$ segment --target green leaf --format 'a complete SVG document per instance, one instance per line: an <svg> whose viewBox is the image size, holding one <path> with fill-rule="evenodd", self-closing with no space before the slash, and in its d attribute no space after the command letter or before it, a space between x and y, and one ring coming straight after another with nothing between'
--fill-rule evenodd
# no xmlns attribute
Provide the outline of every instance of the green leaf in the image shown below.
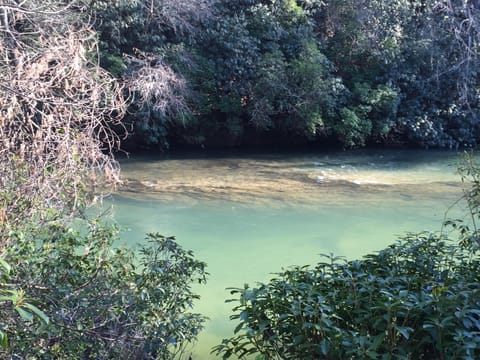
<svg viewBox="0 0 480 360"><path fill-rule="evenodd" d="M0 266L4 268L8 274L9 272L10 274L11 268L11 267L4 259L0 258Z"/></svg>
<svg viewBox="0 0 480 360"><path fill-rule="evenodd" d="M4 349L7 349L8 347L8 337L6 333L0 330L0 347Z"/></svg>
<svg viewBox="0 0 480 360"><path fill-rule="evenodd" d="M33 314L23 309L22 307L18 306L14 308L20 316L20 317L26 321L33 322L33 318L34 318Z"/></svg>
<svg viewBox="0 0 480 360"><path fill-rule="evenodd" d="M325 356L327 355L329 349L329 345L326 341L325 338L323 341L322 339L320 346L322 354Z"/></svg>
<svg viewBox="0 0 480 360"><path fill-rule="evenodd" d="M410 332L413 332L413 329L409 327L395 326L395 328L404 338L408 340L409 338Z"/></svg>
<svg viewBox="0 0 480 360"><path fill-rule="evenodd" d="M13 297L11 296L0 296L0 302L7 301L15 302Z"/></svg>
<svg viewBox="0 0 480 360"><path fill-rule="evenodd" d="M240 322L235 328L234 330L234 334L238 333L243 327L244 326L244 322Z"/></svg>
<svg viewBox="0 0 480 360"><path fill-rule="evenodd" d="M47 315L42 311L32 304L28 303L27 303L22 306L27 308L37 315L44 323L49 324L49 319Z"/></svg>
<svg viewBox="0 0 480 360"><path fill-rule="evenodd" d="M304 335L298 335L294 337L293 342L295 346L299 345L300 344L304 341L305 337Z"/></svg>

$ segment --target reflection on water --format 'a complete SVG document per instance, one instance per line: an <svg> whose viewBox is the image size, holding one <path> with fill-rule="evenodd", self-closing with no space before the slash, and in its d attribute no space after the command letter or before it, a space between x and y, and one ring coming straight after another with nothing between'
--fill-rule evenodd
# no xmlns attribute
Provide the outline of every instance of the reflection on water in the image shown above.
<svg viewBox="0 0 480 360"><path fill-rule="evenodd" d="M154 231L167 235L176 235L178 240L185 248L192 249L198 258L208 263L208 269L211 274L207 286L197 289L202 297L195 309L211 318L193 351L193 359L210 359L209 348L232 334L234 325L227 320L233 303L223 303L230 296L224 288L268 280L274 272L291 265L315 264L320 253L333 253L351 258L381 249L406 231L439 230L446 210L461 194L461 186L455 171L457 154L442 152L385 151L291 155L260 154L227 157L219 155L205 158L131 159L121 164L126 185L112 201L114 214L119 223L130 228L124 239L133 245L142 241L144 233Z"/></svg>

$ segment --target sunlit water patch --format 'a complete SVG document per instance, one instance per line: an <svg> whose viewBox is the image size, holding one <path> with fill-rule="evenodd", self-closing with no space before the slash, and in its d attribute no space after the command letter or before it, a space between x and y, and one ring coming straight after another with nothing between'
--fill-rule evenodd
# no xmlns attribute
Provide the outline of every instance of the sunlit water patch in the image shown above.
<svg viewBox="0 0 480 360"><path fill-rule="evenodd" d="M207 262L210 275L208 284L197 289L202 297L195 310L209 316L210 320L200 337L197 346L192 350L194 359L211 359L210 348L232 334L234 326L228 319L232 305L223 303L229 296L227 287L241 287L245 282L253 284L257 281L265 281L284 267L317 263L320 253L333 253L351 258L360 257L390 244L407 231L440 230L446 209L461 195L461 184L454 170L458 159L456 154L443 152L384 151L319 154L255 154L231 156L219 155L201 158L148 158L127 160L122 164L125 186L112 201L114 216L119 223L129 228L124 237L125 241L132 246L141 243L145 232L160 232L165 235L175 235L183 246L194 251L197 258Z"/></svg>

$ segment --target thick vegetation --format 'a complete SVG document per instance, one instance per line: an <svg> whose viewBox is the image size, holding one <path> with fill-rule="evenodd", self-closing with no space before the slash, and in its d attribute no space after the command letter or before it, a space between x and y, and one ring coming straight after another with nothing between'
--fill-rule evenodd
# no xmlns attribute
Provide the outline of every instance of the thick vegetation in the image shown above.
<svg viewBox="0 0 480 360"><path fill-rule="evenodd" d="M102 65L117 76L122 76L136 95L129 118L134 127L137 145L167 147L169 143L234 146L243 144L294 143L338 144L345 147L397 143L449 148L477 145L479 137L478 112L478 58L480 8L478 2L371 0L330 0L326 1L308 0L199 0L175 5L173 1L142 2L126 0L111 5L101 1L86 2L98 20L95 25L101 39Z"/></svg>
<svg viewBox="0 0 480 360"><path fill-rule="evenodd" d="M202 327L204 317L191 311L194 301L199 297L190 290L193 283L204 283L206 278L205 265L179 246L174 239L155 234L148 235L145 246L139 250L123 248L118 241L118 229L104 220L88 217L83 210L119 182L118 166L112 152L118 146L120 121L125 111L124 85L143 94L148 93L148 83L142 87L121 82L99 66L95 31L85 20L87 16L79 2L0 0L0 182L0 358L5 359L169 359L183 356L187 345L193 341ZM139 70L148 77L148 72Z"/></svg>
<svg viewBox="0 0 480 360"><path fill-rule="evenodd" d="M475 359L480 356L480 261L478 256L443 237L432 234L411 234L386 249L357 261L349 261L329 256L313 268L301 267L286 270L265 284L260 284L253 288L234 289L230 292L237 296L238 305L232 318L237 320L236 335L220 344L216 349L225 358L257 354L263 359Z"/></svg>
<svg viewBox="0 0 480 360"><path fill-rule="evenodd" d="M8 117L17 116L27 102L36 109L27 115L36 121L42 120L41 132L54 127L47 125L51 114L62 115L75 129L90 116L102 114L106 121L116 121L123 113L117 85L121 86L131 102L124 118L132 131L132 143L138 146L167 148L169 144L230 146L254 144L296 143L333 144L350 147L378 144L412 144L427 147L457 148L477 145L479 137L478 88L480 6L478 2L371 0L358 1L350 0L202 0L100 1L80 0L70 4L58 0L22 2L20 7L14 0L3 0L0 4L1 11L2 57L2 110ZM99 39L100 64L108 73L97 67L91 53L94 36ZM96 139L114 141L113 135L86 128ZM58 74L50 79L49 88L38 86L38 81L52 72ZM92 76L111 86L92 87ZM97 156L94 162L102 169L109 161ZM73 138L72 132L53 133L57 137ZM70 102L59 103L53 100L66 95ZM63 22L62 8L68 9L68 22ZM74 80L65 81L65 74L77 73ZM9 128L3 130L7 137L16 131ZM73 104L81 111L72 111Z"/></svg>
<svg viewBox="0 0 480 360"><path fill-rule="evenodd" d="M8 285L2 284L2 306L0 312L0 330L4 339L0 353L1 358L108 359L168 359L188 357L186 350L188 344L194 341L205 319L202 315L191 312L194 300L199 298L191 290L192 283L204 283L206 279L205 264L195 259L191 252L184 251L173 239L150 233L146 239L146 245L136 251L119 246L117 228L91 219L84 234L72 227L53 222L42 228L23 228L13 232L14 242L6 251L4 258L10 266Z"/></svg>

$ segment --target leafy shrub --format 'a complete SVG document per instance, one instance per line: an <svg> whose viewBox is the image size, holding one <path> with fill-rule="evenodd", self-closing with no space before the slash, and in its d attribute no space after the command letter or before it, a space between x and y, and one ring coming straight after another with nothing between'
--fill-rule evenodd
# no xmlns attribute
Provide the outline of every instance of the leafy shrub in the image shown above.
<svg viewBox="0 0 480 360"><path fill-rule="evenodd" d="M9 317L19 321L29 321L31 322L36 318L43 323L48 324L50 319L37 307L31 303L30 299L26 295L23 289L14 287L14 285L10 283L11 266L0 257L0 302L2 306L0 309L0 318L5 319ZM9 343L7 331L10 324L2 323L0 326L0 348L3 350L8 349Z"/></svg>
<svg viewBox="0 0 480 360"><path fill-rule="evenodd" d="M340 120L334 127L336 134L346 146L351 147L360 145L364 145L367 138L370 134L372 129L372 124L365 114L369 111L360 105L353 110L348 108L342 108L340 111Z"/></svg>
<svg viewBox="0 0 480 360"><path fill-rule="evenodd" d="M186 345L195 340L205 318L201 315L190 312L194 301L199 298L191 289L191 283L204 283L206 279L205 263L196 260L191 252L183 250L174 238L153 234L147 235L148 244L138 252L114 244L119 231L113 226L92 220L83 231L74 230L70 227L53 223L45 228L25 229L14 233L15 240L6 251L6 260L11 266L9 277L13 291L20 289L29 295L43 312L37 311L43 318L33 317L36 307L27 306L28 314L2 311L0 327L9 342L1 353L1 358L83 358L87 359L122 358L171 359L185 351Z"/></svg>
<svg viewBox="0 0 480 360"><path fill-rule="evenodd" d="M279 273L277 277L264 284L251 288L247 286L230 290L238 303L231 318L238 321L234 336L217 346L214 351L226 358L256 354L262 359L439 359L474 359L480 357L480 261L477 255L447 239L442 236L429 233L407 235L401 240L376 254L368 255L359 261L346 261L341 258L328 256L314 267L296 267Z"/></svg>

